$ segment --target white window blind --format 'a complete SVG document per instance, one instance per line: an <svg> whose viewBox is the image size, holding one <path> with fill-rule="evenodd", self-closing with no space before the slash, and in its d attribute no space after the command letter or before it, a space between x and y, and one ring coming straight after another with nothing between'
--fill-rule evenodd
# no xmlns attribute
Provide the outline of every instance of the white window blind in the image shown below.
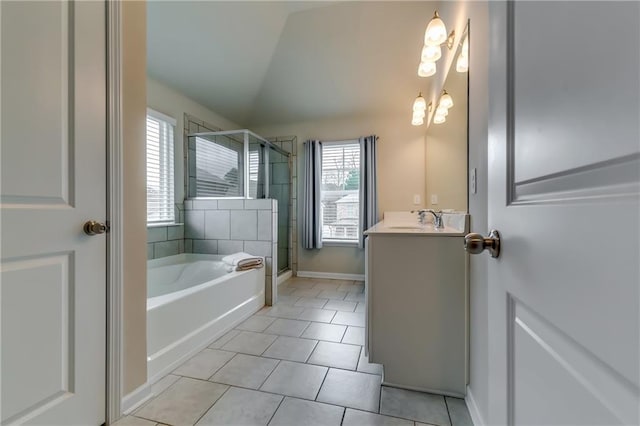
<svg viewBox="0 0 640 426"><path fill-rule="evenodd" d="M146 165L147 187L147 223L175 223L174 198L174 132L175 120L148 108L147 113L146 138Z"/></svg>
<svg viewBox="0 0 640 426"><path fill-rule="evenodd" d="M337 143L324 143L322 147L322 172L321 193L322 225L322 241L358 242L359 216L360 160L360 147L358 141L346 141Z"/></svg>

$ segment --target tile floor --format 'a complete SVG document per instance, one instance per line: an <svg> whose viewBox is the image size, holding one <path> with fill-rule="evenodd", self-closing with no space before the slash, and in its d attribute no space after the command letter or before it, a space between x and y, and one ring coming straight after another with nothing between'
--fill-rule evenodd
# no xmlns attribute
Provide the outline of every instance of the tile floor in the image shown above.
<svg viewBox="0 0 640 426"><path fill-rule="evenodd" d="M278 306L264 308L193 357L154 385L155 397L133 413L117 422L118 426L185 425L260 425L325 426L405 425L472 426L464 400L381 386L382 365L369 364L364 354L364 296L362 282L293 278L280 286Z"/></svg>

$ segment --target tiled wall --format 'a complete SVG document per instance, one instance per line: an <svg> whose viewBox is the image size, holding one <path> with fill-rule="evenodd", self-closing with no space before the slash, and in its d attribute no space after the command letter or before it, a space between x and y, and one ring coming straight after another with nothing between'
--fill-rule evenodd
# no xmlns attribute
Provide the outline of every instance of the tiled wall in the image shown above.
<svg viewBox="0 0 640 426"><path fill-rule="evenodd" d="M277 200L265 199L250 200L238 199L198 200L185 200L184 218L185 222L185 252L190 253L216 254L225 255L243 251L256 256L264 256L266 260L266 278L267 298L272 297L269 293L272 280L277 278L277 268L272 266L277 263Z"/></svg>
<svg viewBox="0 0 640 426"><path fill-rule="evenodd" d="M184 243L183 204L176 204L176 224L164 226L157 226L153 225L147 227L147 259L154 259L184 253L185 249Z"/></svg>

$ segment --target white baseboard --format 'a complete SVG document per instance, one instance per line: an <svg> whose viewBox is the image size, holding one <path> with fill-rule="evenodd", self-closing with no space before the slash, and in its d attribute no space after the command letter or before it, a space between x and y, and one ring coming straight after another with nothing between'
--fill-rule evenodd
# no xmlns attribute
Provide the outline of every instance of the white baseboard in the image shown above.
<svg viewBox="0 0 640 426"><path fill-rule="evenodd" d="M124 415L127 415L132 412L153 397L151 386L148 381L133 391L122 398L121 405L121 409Z"/></svg>
<svg viewBox="0 0 640 426"><path fill-rule="evenodd" d="M467 385L467 394L465 398L465 401L474 425L475 426L485 426L485 423L481 413L476 403L470 388Z"/></svg>
<svg viewBox="0 0 640 426"><path fill-rule="evenodd" d="M290 270L282 274L278 275L277 280L277 285L280 285L287 280L292 277L292 271Z"/></svg>
<svg viewBox="0 0 640 426"><path fill-rule="evenodd" d="M311 278L335 279L338 280L345 280L364 281L365 277L364 274L355 274L335 273L327 272L305 271L298 271L297 274L298 277Z"/></svg>

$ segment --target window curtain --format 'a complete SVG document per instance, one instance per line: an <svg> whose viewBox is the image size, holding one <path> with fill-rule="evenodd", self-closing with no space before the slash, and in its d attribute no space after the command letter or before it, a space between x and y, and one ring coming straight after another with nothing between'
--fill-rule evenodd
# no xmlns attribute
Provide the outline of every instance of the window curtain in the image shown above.
<svg viewBox="0 0 640 426"><path fill-rule="evenodd" d="M378 210L376 171L377 136L373 135L359 138L360 148L360 200L359 204L360 208L360 228L358 244L360 248L364 248L364 231L371 227L379 221Z"/></svg>
<svg viewBox="0 0 640 426"><path fill-rule="evenodd" d="M320 141L316 140L310 140L304 143L304 155L303 188L302 200L303 204L302 229L302 244L304 249L318 249L322 247L322 236L321 195L322 151L322 145Z"/></svg>

